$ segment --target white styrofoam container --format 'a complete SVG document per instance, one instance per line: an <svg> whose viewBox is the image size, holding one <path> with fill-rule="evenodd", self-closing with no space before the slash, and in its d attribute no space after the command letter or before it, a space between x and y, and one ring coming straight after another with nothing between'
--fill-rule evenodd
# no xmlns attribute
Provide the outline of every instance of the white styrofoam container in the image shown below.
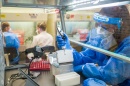
<svg viewBox="0 0 130 86"><path fill-rule="evenodd" d="M66 50L60 50L56 51L57 55L57 59L58 61L56 62L60 63L73 62L73 52L74 51L70 50L64 49Z"/></svg>
<svg viewBox="0 0 130 86"><path fill-rule="evenodd" d="M55 84L58 86L68 86L79 85L80 83L80 75L75 72L69 72L71 73L60 74L55 76Z"/></svg>
<svg viewBox="0 0 130 86"><path fill-rule="evenodd" d="M69 76L71 76L76 75L72 72L70 72L68 73L60 74L55 76L55 84L58 85L58 79L63 78L65 79L66 78ZM67 76L66 77L66 75L67 75Z"/></svg>
<svg viewBox="0 0 130 86"><path fill-rule="evenodd" d="M58 68L52 65L51 66L50 70L52 74L52 75L56 75L70 72L73 72L73 64L69 63L71 64L60 64Z"/></svg>

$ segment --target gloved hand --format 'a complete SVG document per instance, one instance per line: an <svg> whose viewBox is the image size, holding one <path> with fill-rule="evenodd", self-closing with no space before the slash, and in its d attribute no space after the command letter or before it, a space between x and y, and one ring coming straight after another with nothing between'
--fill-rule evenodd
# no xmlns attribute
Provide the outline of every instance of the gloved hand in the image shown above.
<svg viewBox="0 0 130 86"><path fill-rule="evenodd" d="M86 79L83 83L83 86L106 86L106 83L104 81L94 78L90 78Z"/></svg>
<svg viewBox="0 0 130 86"><path fill-rule="evenodd" d="M84 66L85 65L80 65L76 66L73 68L75 72L82 72L82 70Z"/></svg>
<svg viewBox="0 0 130 86"><path fill-rule="evenodd" d="M56 37L58 48L61 49L64 47L67 49L72 49L72 48L69 41L68 37L65 33L64 35L64 39L63 40L61 36L58 36Z"/></svg>

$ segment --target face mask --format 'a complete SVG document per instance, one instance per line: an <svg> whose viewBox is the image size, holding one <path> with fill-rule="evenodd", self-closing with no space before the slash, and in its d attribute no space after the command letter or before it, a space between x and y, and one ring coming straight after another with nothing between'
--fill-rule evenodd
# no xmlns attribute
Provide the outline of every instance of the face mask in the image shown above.
<svg viewBox="0 0 130 86"><path fill-rule="evenodd" d="M114 37L113 38L113 33L108 31L104 28L100 27L98 27L97 30L97 34L103 35L104 37L101 42L100 48L101 46L102 48L107 50L113 46L117 44L117 43Z"/></svg>
<svg viewBox="0 0 130 86"><path fill-rule="evenodd" d="M36 30L36 33L39 34L38 30Z"/></svg>
<svg viewBox="0 0 130 86"><path fill-rule="evenodd" d="M98 34L102 35L106 37L113 34L113 33L108 31L104 28L100 26L96 28L97 30L97 34Z"/></svg>
<svg viewBox="0 0 130 86"><path fill-rule="evenodd" d="M104 30L101 30L101 28L99 27L95 29L90 30L90 32L89 32L89 40L88 41L89 41L89 43L94 43L94 45L98 46L99 48L106 49L107 50L110 49L113 46L117 44L115 38L114 38L112 33L109 33L109 31L106 31L104 32ZM105 33L107 33L105 34ZM106 35L107 34L107 35ZM94 41L94 42L93 42ZM98 45L97 45L98 44Z"/></svg>
<svg viewBox="0 0 130 86"><path fill-rule="evenodd" d="M12 32L12 29L10 27L9 32Z"/></svg>
<svg viewBox="0 0 130 86"><path fill-rule="evenodd" d="M97 30L97 34L104 36L103 37L103 39L102 39L100 47L103 49L106 49L107 50L113 46L117 44L117 43L114 37L113 38L113 33L108 31L104 28L100 26L96 28Z"/></svg>
<svg viewBox="0 0 130 86"><path fill-rule="evenodd" d="M100 47L103 49L106 49L107 50L111 48L111 47L116 45L117 43L114 37L112 36L114 35L111 35L107 37L102 40L101 43Z"/></svg>

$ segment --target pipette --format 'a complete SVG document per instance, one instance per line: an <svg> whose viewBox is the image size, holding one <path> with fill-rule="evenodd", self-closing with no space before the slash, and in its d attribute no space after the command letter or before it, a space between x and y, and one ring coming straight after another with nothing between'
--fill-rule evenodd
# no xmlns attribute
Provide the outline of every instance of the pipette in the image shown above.
<svg viewBox="0 0 130 86"><path fill-rule="evenodd" d="M57 27L57 29L63 40L65 40L64 32L62 31L60 27ZM65 53L65 46L62 46L63 51L64 49L64 55Z"/></svg>

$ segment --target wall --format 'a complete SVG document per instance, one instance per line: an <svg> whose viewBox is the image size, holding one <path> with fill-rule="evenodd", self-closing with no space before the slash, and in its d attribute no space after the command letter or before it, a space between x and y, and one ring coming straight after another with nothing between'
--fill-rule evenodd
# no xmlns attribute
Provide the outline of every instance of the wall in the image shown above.
<svg viewBox="0 0 130 86"><path fill-rule="evenodd" d="M75 20L79 21L86 20L90 20L90 21L94 18L92 17L94 13L94 11L69 11L71 12L67 12L65 16L65 20Z"/></svg>
<svg viewBox="0 0 130 86"><path fill-rule="evenodd" d="M68 12L64 15L66 21L88 21L86 20L90 21L94 18L92 17L94 12L93 11L89 12L85 11L86 12L81 11L80 13L80 11L76 12L75 11L73 12L74 11ZM60 19L60 15L58 13L57 15L57 21L61 20Z"/></svg>
<svg viewBox="0 0 130 86"><path fill-rule="evenodd" d="M13 7L2 7L1 10L2 13L45 13L45 10L42 8L27 8Z"/></svg>
<svg viewBox="0 0 130 86"><path fill-rule="evenodd" d="M25 22L29 21L33 22L31 21L44 21L42 20L47 21L47 14L41 13L35 13L37 14L33 13L4 13L2 12L1 16L1 20L4 21L25 21Z"/></svg>
<svg viewBox="0 0 130 86"><path fill-rule="evenodd" d="M8 21L25 21L25 22L29 21L33 22L31 21L44 21L42 20L46 21L47 19L47 14L45 14L44 10L45 12L45 10L41 8L24 8L10 7L2 7L1 10L1 18L4 22L5 20Z"/></svg>

